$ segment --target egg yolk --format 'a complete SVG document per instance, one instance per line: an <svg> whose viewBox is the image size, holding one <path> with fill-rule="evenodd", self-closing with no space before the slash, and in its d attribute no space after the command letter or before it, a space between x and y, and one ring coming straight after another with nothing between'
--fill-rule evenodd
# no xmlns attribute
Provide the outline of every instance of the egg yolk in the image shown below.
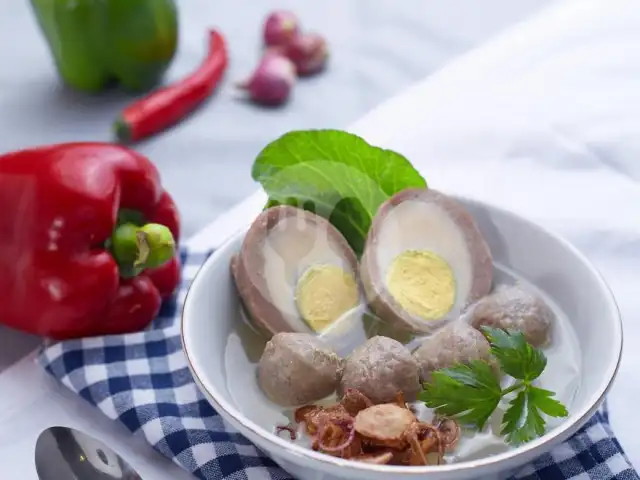
<svg viewBox="0 0 640 480"><path fill-rule="evenodd" d="M452 269L444 259L431 251L413 250L407 250L398 255L391 264L386 276L387 289L393 298L409 313L425 320L434 320L439 319L448 313L452 308L455 302L456 285Z"/></svg>
<svg viewBox="0 0 640 480"><path fill-rule="evenodd" d="M359 301L359 292L358 285L353 275L347 272L337 265L315 265L307 269L297 282L295 300L299 311L302 317L314 331L321 332L344 314L358 305Z"/></svg>

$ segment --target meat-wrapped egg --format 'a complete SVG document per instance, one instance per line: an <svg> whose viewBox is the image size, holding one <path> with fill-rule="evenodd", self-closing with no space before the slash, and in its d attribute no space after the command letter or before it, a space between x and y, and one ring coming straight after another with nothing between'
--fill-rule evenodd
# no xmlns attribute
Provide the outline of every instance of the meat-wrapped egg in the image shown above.
<svg viewBox="0 0 640 480"><path fill-rule="evenodd" d="M362 282L370 308L381 318L397 327L416 332L429 332L458 317L463 308L487 294L491 290L493 272L492 257L488 246L473 218L458 201L431 189L407 189L393 196L381 206L373 221L367 240L360 268Z"/></svg>
<svg viewBox="0 0 640 480"><path fill-rule="evenodd" d="M341 233L325 219L310 212L290 206L277 206L264 211L256 218L246 235L239 253L232 261L231 269L239 294L248 316L261 330L270 336L279 332L321 333L345 314L362 303L357 276L358 266L356 256Z"/></svg>
<svg viewBox="0 0 640 480"><path fill-rule="evenodd" d="M337 354L327 345L316 336L302 333L291 333L285 332L274 335L267 344L257 367L258 384L267 397L274 402L282 406L297 406L315 402L324 398L334 392L338 384L341 361Z"/></svg>

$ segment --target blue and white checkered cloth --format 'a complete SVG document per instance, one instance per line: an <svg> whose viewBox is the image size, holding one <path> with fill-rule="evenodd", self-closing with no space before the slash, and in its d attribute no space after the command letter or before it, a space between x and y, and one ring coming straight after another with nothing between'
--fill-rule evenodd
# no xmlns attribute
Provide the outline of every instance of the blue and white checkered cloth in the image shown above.
<svg viewBox="0 0 640 480"><path fill-rule="evenodd" d="M181 346L179 327L179 307L198 268L210 252L183 251L183 281L175 298L165 303L151 330L140 333L62 342L45 348L38 359L41 365L70 389L98 408L110 418L122 422L131 432L142 435L158 451L200 479L211 480L294 480L292 476L280 468L245 438L224 422L199 391L190 374ZM640 480L610 428L605 406L575 436L525 467L516 475L516 479L571 480Z"/></svg>

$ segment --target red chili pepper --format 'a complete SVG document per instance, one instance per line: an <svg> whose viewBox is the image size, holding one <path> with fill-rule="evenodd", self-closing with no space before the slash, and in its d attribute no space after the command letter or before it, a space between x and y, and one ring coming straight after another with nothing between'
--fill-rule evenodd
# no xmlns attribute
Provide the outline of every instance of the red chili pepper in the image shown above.
<svg viewBox="0 0 640 480"><path fill-rule="evenodd" d="M157 169L147 158L122 146L105 143L70 143L24 150L0 156L0 204L5 206L0 222L0 323L31 333L61 339L137 331L145 328L158 313L162 298L174 292L179 280L179 260L174 247L179 237L179 215L171 197L162 187Z"/></svg>
<svg viewBox="0 0 640 480"><path fill-rule="evenodd" d="M193 73L179 82L160 89L127 107L115 123L115 132L120 141L126 142L137 141L155 134L178 122L196 108L210 96L218 84L226 69L228 62L228 57L224 39L219 32L212 30L209 34L209 52L201 66Z"/></svg>

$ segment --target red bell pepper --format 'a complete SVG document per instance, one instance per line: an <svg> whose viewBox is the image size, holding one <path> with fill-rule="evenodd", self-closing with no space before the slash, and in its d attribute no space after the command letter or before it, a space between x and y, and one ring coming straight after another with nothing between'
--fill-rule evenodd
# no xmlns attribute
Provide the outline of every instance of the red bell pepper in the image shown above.
<svg viewBox="0 0 640 480"><path fill-rule="evenodd" d="M162 298L171 295L178 284L180 267L175 245L179 238L179 215L172 198L161 186L158 170L146 157L122 146L105 143L69 143L19 151L0 156L0 203L3 207L0 217L0 323L28 332L57 339L63 339L138 331L146 327L158 313Z"/></svg>

